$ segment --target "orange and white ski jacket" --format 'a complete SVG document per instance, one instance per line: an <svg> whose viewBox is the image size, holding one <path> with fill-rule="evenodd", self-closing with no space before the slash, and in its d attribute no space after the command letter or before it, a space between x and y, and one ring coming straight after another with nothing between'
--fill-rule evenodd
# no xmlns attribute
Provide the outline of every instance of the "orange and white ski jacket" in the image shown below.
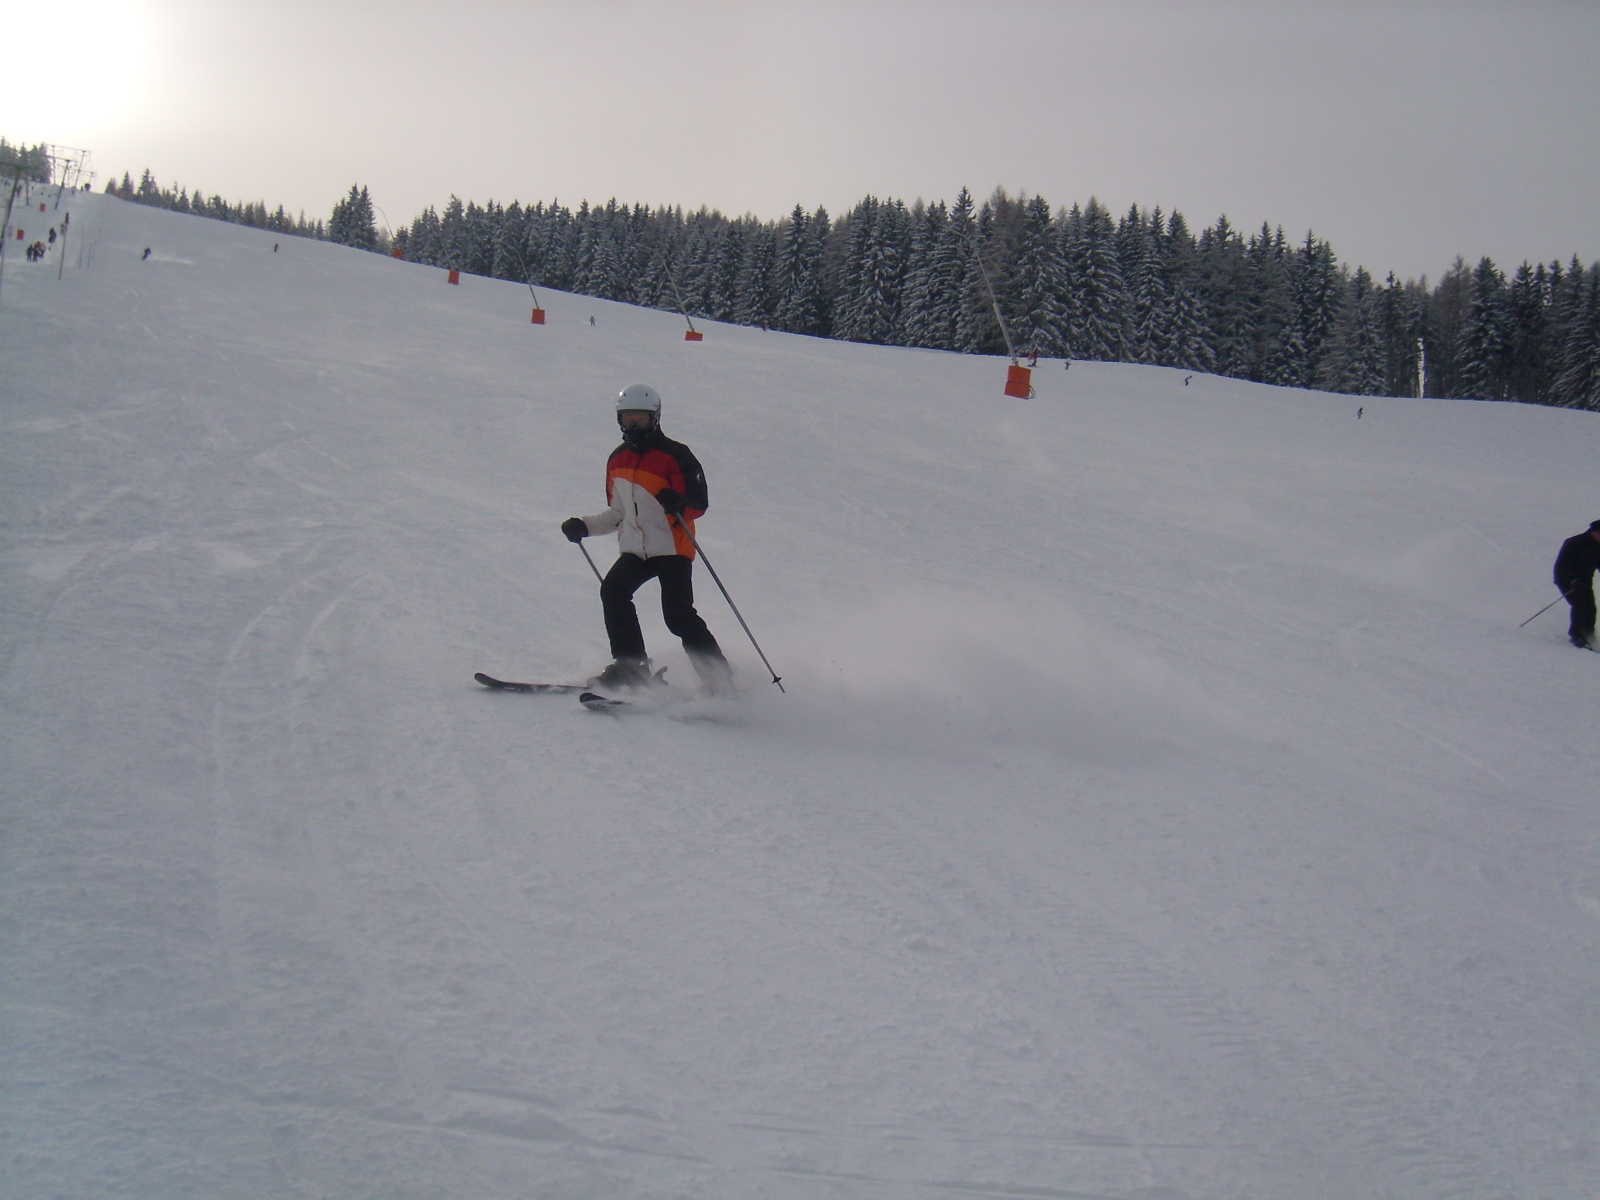
<svg viewBox="0 0 1600 1200"><path fill-rule="evenodd" d="M606 491L609 508L583 519L590 535L597 536L618 531L620 552L646 558L673 554L693 559L694 547L685 533L670 522L655 495L668 487L685 497L684 520L692 534L695 522L708 508L707 487L702 467L687 446L665 437L656 429L639 449L624 443L611 454L606 467Z"/></svg>

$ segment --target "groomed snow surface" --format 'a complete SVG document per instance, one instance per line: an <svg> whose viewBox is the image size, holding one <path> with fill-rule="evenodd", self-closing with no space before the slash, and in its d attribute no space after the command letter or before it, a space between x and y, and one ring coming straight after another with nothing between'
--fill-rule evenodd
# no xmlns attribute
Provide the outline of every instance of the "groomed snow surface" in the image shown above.
<svg viewBox="0 0 1600 1200"><path fill-rule="evenodd" d="M694 345L677 316L545 291L548 325L530 325L528 290L334 247L79 194L64 275L8 254L0 306L3 609L0 613L0 1194L12 1197L646 1200L990 1197L1213 1200L1463 1197L1592 1200L1600 1188L1600 658L1566 645L1564 604L1534 622L1558 543L1600 515L1600 419L1593 414L1445 400L1358 400L1125 365L1041 363L1030 402L1003 397L1003 361L843 344L712 324ZM578 681L607 661L595 580L558 521L601 508L615 392L638 380L663 392L666 430L698 451L711 483L701 541L789 691L779 694L701 565L698 603L737 666L744 696L619 717L585 713L573 699L488 692L471 675ZM640 603L656 663L686 692L694 677L646 586Z"/></svg>

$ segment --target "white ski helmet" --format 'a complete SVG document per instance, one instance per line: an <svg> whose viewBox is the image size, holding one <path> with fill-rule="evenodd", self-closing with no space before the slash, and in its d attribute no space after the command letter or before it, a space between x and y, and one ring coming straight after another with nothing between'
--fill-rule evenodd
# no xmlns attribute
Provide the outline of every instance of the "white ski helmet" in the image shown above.
<svg viewBox="0 0 1600 1200"><path fill-rule="evenodd" d="M662 403L660 395L654 388L644 384L634 384L622 389L617 398L616 409L618 413L626 411L647 411L653 413L658 423L661 413Z"/></svg>

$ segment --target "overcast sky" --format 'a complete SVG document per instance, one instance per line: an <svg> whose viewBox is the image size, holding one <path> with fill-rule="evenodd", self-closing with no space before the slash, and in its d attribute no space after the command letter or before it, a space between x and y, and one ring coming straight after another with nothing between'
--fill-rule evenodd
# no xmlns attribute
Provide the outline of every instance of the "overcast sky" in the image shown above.
<svg viewBox="0 0 1600 1200"><path fill-rule="evenodd" d="M1600 1L1557 3L1150 2L1044 3L839 0L835 2L391 3L140 0L0 1L8 55L0 74L0 135L90 148L100 179L149 167L159 180L325 216L352 182L363 183L394 226L456 193L466 199L647 202L780 218L796 204L843 212L864 196L951 200L964 184L981 198L998 186L1067 206L1095 196L1119 214L1132 203L1181 210L1196 229L1225 213L1236 226L1282 225L1292 239L1310 230L1377 274L1437 277L1455 258L1600 260Z"/></svg>

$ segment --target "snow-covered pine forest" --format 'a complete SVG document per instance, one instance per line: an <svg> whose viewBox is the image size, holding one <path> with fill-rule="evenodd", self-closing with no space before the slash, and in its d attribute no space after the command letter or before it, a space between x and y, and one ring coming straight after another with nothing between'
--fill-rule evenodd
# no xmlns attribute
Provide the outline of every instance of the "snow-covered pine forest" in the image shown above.
<svg viewBox="0 0 1600 1200"><path fill-rule="evenodd" d="M431 208L392 234L376 224L368 188L354 186L324 222L159 185L147 169L136 186L127 175L105 189L122 199L401 256L407 260L582 294L744 325L866 343L994 354L1007 350L981 272L986 271L1019 352L1066 359L1168 366L1257 382L1359 395L1417 396L1420 370L1428 397L1508 400L1600 411L1600 264L1523 263L1508 275L1486 256L1471 268L1460 258L1436 284L1375 276L1340 260L1331 244L1309 232L1297 243L1267 223L1248 235L1224 217L1195 234L1182 214L1133 206L1118 219L1095 200L1058 212L1041 196L1011 198L1001 189L979 206L965 188L952 205L866 198L841 218L797 205L782 222L637 205L478 204L452 196L442 214Z"/></svg>
<svg viewBox="0 0 1600 1200"><path fill-rule="evenodd" d="M1041 196L1012 198L1000 190L979 206L965 189L951 205L867 198L835 222L824 209L795 208L781 223L638 206L478 205L452 197L442 215L428 209L395 238L409 260L653 307L676 308L679 295L690 314L723 321L860 342L993 354L1007 350L980 272L987 270L1019 354L1035 349L1044 357L1171 366L1251 381L1363 395L1416 395L1424 357L1428 397L1500 399L1600 410L1600 264L1522 264L1509 278L1486 257L1473 269L1459 261L1438 283L1377 281L1365 269L1341 263L1331 245L1309 233L1298 243L1266 224L1248 236L1223 217L1195 234L1181 213L1134 207L1118 219L1094 200L1061 213Z"/></svg>
<svg viewBox="0 0 1600 1200"><path fill-rule="evenodd" d="M126 172L119 182L114 178L107 183L105 194L144 205L192 215L196 215L285 235L353 244L336 236L334 230L319 219L308 219L303 211L296 216L288 213L282 204L271 210L264 201L231 202L217 193L207 198L203 189L177 185L162 187L147 168L136 185ZM375 226L372 244L359 246L364 249L387 249L387 245L379 246ZM335 206L334 219L338 218L342 207L348 204L348 198ZM371 223L370 207L367 212L369 227Z"/></svg>

